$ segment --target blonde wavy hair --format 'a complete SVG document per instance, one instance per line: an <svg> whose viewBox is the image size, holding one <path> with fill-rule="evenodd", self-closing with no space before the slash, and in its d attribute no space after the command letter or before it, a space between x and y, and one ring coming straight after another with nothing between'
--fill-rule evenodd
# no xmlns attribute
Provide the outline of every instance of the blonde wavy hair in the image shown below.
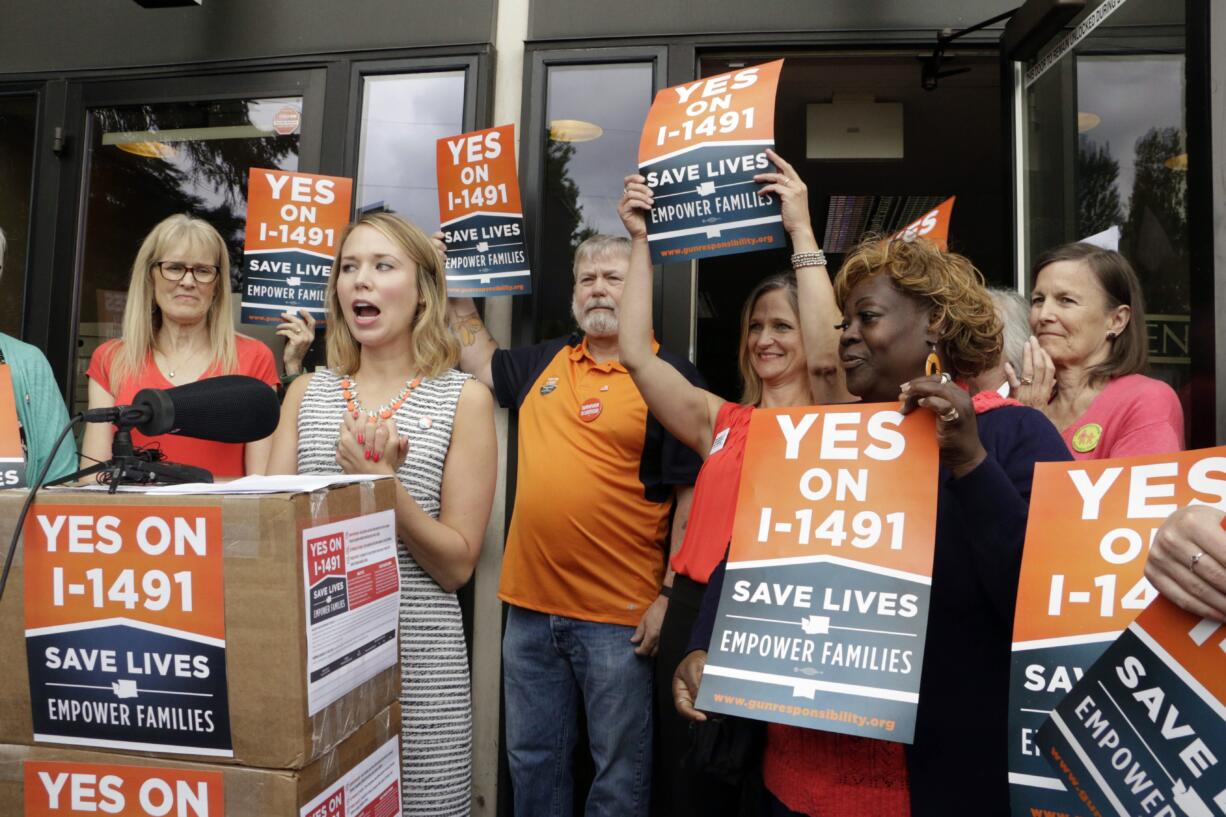
<svg viewBox="0 0 1226 817"><path fill-rule="evenodd" d="M980 271L964 256L940 250L934 243L922 239L911 241L870 237L861 242L848 256L834 281L835 296L841 309L850 294L859 284L878 275L886 275L897 290L932 305L931 327L938 337L944 363L957 377L972 377L996 365L1002 352L1002 325Z"/></svg>
<svg viewBox="0 0 1226 817"><path fill-rule="evenodd" d="M183 248L198 260L211 260L220 270L212 285L214 289L213 298L205 318L211 352L208 371L217 370L221 373L233 373L237 367L236 335L231 317L230 266L228 250L222 237L212 225L205 221L185 214L175 214L158 223L143 240L133 263L122 325L122 336L110 370L110 391L116 394L127 379L137 376L145 367L156 346L156 336L164 321L155 298L154 266L169 250Z"/></svg>
<svg viewBox="0 0 1226 817"><path fill-rule="evenodd" d="M459 342L448 328L446 320L447 291L445 274L440 256L424 232L398 215L384 212L366 214L346 227L340 237L325 295L327 314L326 346L328 367L337 374L355 374L360 368L360 345L354 338L346 322L339 300L336 283L340 273L340 262L345 243L356 228L363 226L372 228L401 248L416 267L416 279L419 301L414 317L407 354L422 377L437 377L458 363L460 352Z"/></svg>

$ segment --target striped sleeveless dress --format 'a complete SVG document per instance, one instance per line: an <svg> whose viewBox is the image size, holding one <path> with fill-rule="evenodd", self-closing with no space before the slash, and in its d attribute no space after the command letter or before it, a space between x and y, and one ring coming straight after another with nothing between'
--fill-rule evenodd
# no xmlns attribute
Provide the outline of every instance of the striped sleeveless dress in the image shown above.
<svg viewBox="0 0 1226 817"><path fill-rule="evenodd" d="M399 632L403 683L400 701L402 708L402 800L404 817L469 815L471 807L471 705L468 660L459 606L455 594L446 592L419 566L401 542L398 552L402 587ZM470 376L453 369L437 378L423 380L394 415L399 433L409 435L409 453L396 475L422 510L437 520L444 463L450 445L455 409L462 387ZM338 375L321 368L312 377L299 408L298 473L341 474L334 453L345 408Z"/></svg>

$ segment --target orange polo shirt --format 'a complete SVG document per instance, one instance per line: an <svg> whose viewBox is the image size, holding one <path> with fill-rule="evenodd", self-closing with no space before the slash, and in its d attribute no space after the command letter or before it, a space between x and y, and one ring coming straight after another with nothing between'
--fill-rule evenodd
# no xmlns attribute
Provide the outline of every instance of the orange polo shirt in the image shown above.
<svg viewBox="0 0 1226 817"><path fill-rule="evenodd" d="M532 610L584 620L634 626L658 594L667 554L667 530L674 486L693 485L701 460L665 431L650 413L627 370L616 361L599 363L589 354L586 339L572 336L521 349L497 351L491 364L495 393L501 405L518 410L518 460L515 505L506 545L499 596L504 602ZM660 351L656 352L693 382L701 384L701 377L689 362Z"/></svg>

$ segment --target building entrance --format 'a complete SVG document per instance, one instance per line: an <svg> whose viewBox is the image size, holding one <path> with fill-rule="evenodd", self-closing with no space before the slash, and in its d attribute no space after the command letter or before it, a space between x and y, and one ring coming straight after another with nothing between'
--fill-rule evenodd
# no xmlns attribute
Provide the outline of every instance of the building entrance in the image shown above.
<svg viewBox="0 0 1226 817"><path fill-rule="evenodd" d="M1015 286L1010 254L1007 142L1002 134L1000 57L988 52L960 53L947 59L943 69L966 69L940 80L936 88L928 91L921 86L922 64L915 51L906 52L787 56L777 96L775 131L779 153L796 167L808 186L810 210L818 240L830 259L832 275L862 234L895 232L950 196L957 196L950 231L950 247L969 256L993 286ZM695 361L715 392L735 400L741 393L735 366L741 308L746 297L760 279L789 268L789 251L780 249L697 261L692 294L691 335ZM700 71L704 77L776 57L757 53L703 58Z"/></svg>

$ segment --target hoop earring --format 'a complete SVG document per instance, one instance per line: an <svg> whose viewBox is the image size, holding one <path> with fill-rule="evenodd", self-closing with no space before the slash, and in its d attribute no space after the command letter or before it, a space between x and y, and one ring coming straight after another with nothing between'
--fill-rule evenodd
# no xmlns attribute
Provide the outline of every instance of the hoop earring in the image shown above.
<svg viewBox="0 0 1226 817"><path fill-rule="evenodd" d="M925 362L925 374L929 376L942 374L942 370L940 360L935 350L936 344L931 342L930 351Z"/></svg>

